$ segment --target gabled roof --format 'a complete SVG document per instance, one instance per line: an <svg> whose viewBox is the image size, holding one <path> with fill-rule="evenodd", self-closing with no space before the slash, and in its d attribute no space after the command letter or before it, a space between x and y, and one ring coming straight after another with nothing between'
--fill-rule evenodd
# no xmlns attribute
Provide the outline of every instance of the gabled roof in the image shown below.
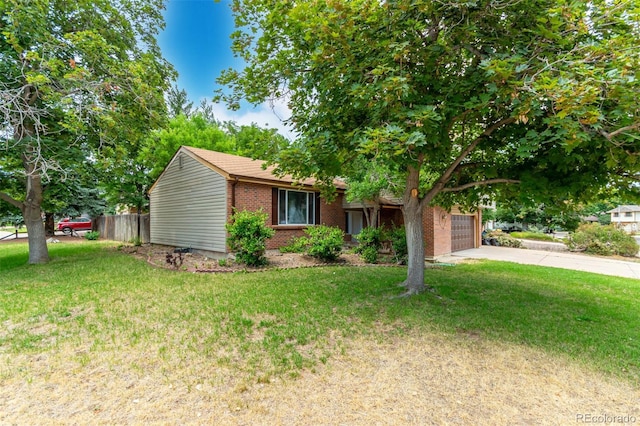
<svg viewBox="0 0 640 426"><path fill-rule="evenodd" d="M238 180L277 185L277 184L314 186L316 179L306 179L301 181L297 181L290 175L286 175L281 177L274 175L275 166L265 166L267 162L260 160L254 160L250 158L208 150L186 146L182 146L175 154L170 163L174 161L180 153L185 153L229 180ZM333 181L338 189L346 189L346 185L342 182L337 180Z"/></svg>
<svg viewBox="0 0 640 426"><path fill-rule="evenodd" d="M640 206L638 205L621 205L611 210L606 212L606 213L610 213L635 212L640 212Z"/></svg>

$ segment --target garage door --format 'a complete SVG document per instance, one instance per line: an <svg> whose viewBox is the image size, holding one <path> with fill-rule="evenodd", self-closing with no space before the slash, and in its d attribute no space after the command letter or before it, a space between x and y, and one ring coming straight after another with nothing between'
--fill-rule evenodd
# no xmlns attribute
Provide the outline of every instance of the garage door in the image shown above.
<svg viewBox="0 0 640 426"><path fill-rule="evenodd" d="M475 234L474 230L475 216L452 215L451 221L451 235L452 243L451 241L452 252L474 248L475 248Z"/></svg>

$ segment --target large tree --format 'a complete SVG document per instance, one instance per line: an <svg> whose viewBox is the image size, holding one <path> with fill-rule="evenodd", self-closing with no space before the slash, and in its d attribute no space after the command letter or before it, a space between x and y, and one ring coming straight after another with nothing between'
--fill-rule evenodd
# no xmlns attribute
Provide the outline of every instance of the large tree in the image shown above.
<svg viewBox="0 0 640 426"><path fill-rule="evenodd" d="M170 117L174 118L182 114L187 117L191 116L193 108L193 102L189 100L188 95L185 89L180 89L176 84L169 89L167 95L168 113Z"/></svg>
<svg viewBox="0 0 640 426"><path fill-rule="evenodd" d="M327 183L335 176L348 175L354 157L365 155L385 165L403 180L403 208L409 248L407 295L424 290L424 248L422 218L424 207L435 202L471 204L491 194L498 185L506 185L502 192L519 192L550 203L592 195L600 187L615 178L619 182L638 175L640 111L637 101L640 90L640 7L637 0L624 1L490 0L464 1L391 0L311 1L233 0L237 31L233 36L233 50L247 62L244 70L225 70L218 82L231 88L230 93L219 92L219 98L236 108L243 98L254 104L286 98L292 111L290 121L301 139L275 158L283 170L300 177L312 175Z"/></svg>
<svg viewBox="0 0 640 426"><path fill-rule="evenodd" d="M94 161L102 153L123 153L123 147L140 139L140 134L158 125L166 111L163 95L174 73L172 67L162 59L155 37L164 24L162 14L163 0L5 0L0 3L0 117L2 121L2 148L17 155L22 164L23 196L17 197L0 188L0 199L20 209L29 233L29 263L41 263L49 260L42 219L43 187L51 170L62 170L61 159L81 152L84 158L74 157L75 162L91 157Z"/></svg>
<svg viewBox="0 0 640 426"><path fill-rule="evenodd" d="M148 183L149 187L162 172L178 149L183 145L229 153L235 153L233 142L230 136L220 128L218 123L209 121L201 115L197 113L190 117L180 114L169 120L166 126L153 132L145 141L138 162L147 168Z"/></svg>

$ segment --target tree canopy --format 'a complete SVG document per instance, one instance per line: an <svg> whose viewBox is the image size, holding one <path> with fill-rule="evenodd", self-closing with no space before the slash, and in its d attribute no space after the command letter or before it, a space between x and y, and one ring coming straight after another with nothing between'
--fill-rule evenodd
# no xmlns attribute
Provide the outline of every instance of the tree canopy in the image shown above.
<svg viewBox="0 0 640 426"><path fill-rule="evenodd" d="M127 171L136 170L136 173L117 171L110 173L110 179L105 179L108 197L112 203L119 203L144 208L148 206L148 190L164 169L178 149L184 145L255 158L259 158L269 150L276 150L289 142L274 129L261 128L255 124L249 125L239 125L234 122L220 123L212 116L210 104L204 101L196 109L190 110L188 115L184 110L168 120L163 127L149 132L139 147L139 152L126 163Z"/></svg>
<svg viewBox="0 0 640 426"><path fill-rule="evenodd" d="M233 0L237 30L233 36L233 49L247 64L243 70L226 70L218 80L232 89L229 94L220 90L219 97L235 108L243 98L255 104L278 98L287 100L292 112L290 120L300 139L273 158L283 170L299 177L315 176L328 184L334 176L348 176L355 157L362 155L383 164L402 180L403 211L409 247L408 294L424 290L424 247L421 213L426 205L436 202L445 206L459 203L470 206L493 194L500 184L503 194L552 203L589 198L609 183L635 190L639 174L640 78L640 5L637 0L608 1L505 0L449 1L405 0L301 1Z"/></svg>
<svg viewBox="0 0 640 426"><path fill-rule="evenodd" d="M147 131L163 121L166 111L163 95L175 73L161 55L155 38L163 25L163 0L4 0L0 5L0 116L2 120L2 148L22 164L22 194L0 188L0 199L20 209L29 233L29 263L40 263L49 260L42 221L43 185L54 170L65 172L64 162L79 162L107 155L115 160L126 156L130 145L135 145Z"/></svg>

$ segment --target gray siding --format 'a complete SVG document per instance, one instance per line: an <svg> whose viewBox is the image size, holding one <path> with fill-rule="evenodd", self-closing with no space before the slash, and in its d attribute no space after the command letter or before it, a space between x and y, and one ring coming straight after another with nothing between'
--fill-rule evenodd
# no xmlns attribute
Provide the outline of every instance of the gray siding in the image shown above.
<svg viewBox="0 0 640 426"><path fill-rule="evenodd" d="M188 247L222 253L226 252L226 233L225 229L227 196L226 181L224 177L184 153L180 153L172 161L156 183L150 194L150 231L151 243L180 247Z"/></svg>

